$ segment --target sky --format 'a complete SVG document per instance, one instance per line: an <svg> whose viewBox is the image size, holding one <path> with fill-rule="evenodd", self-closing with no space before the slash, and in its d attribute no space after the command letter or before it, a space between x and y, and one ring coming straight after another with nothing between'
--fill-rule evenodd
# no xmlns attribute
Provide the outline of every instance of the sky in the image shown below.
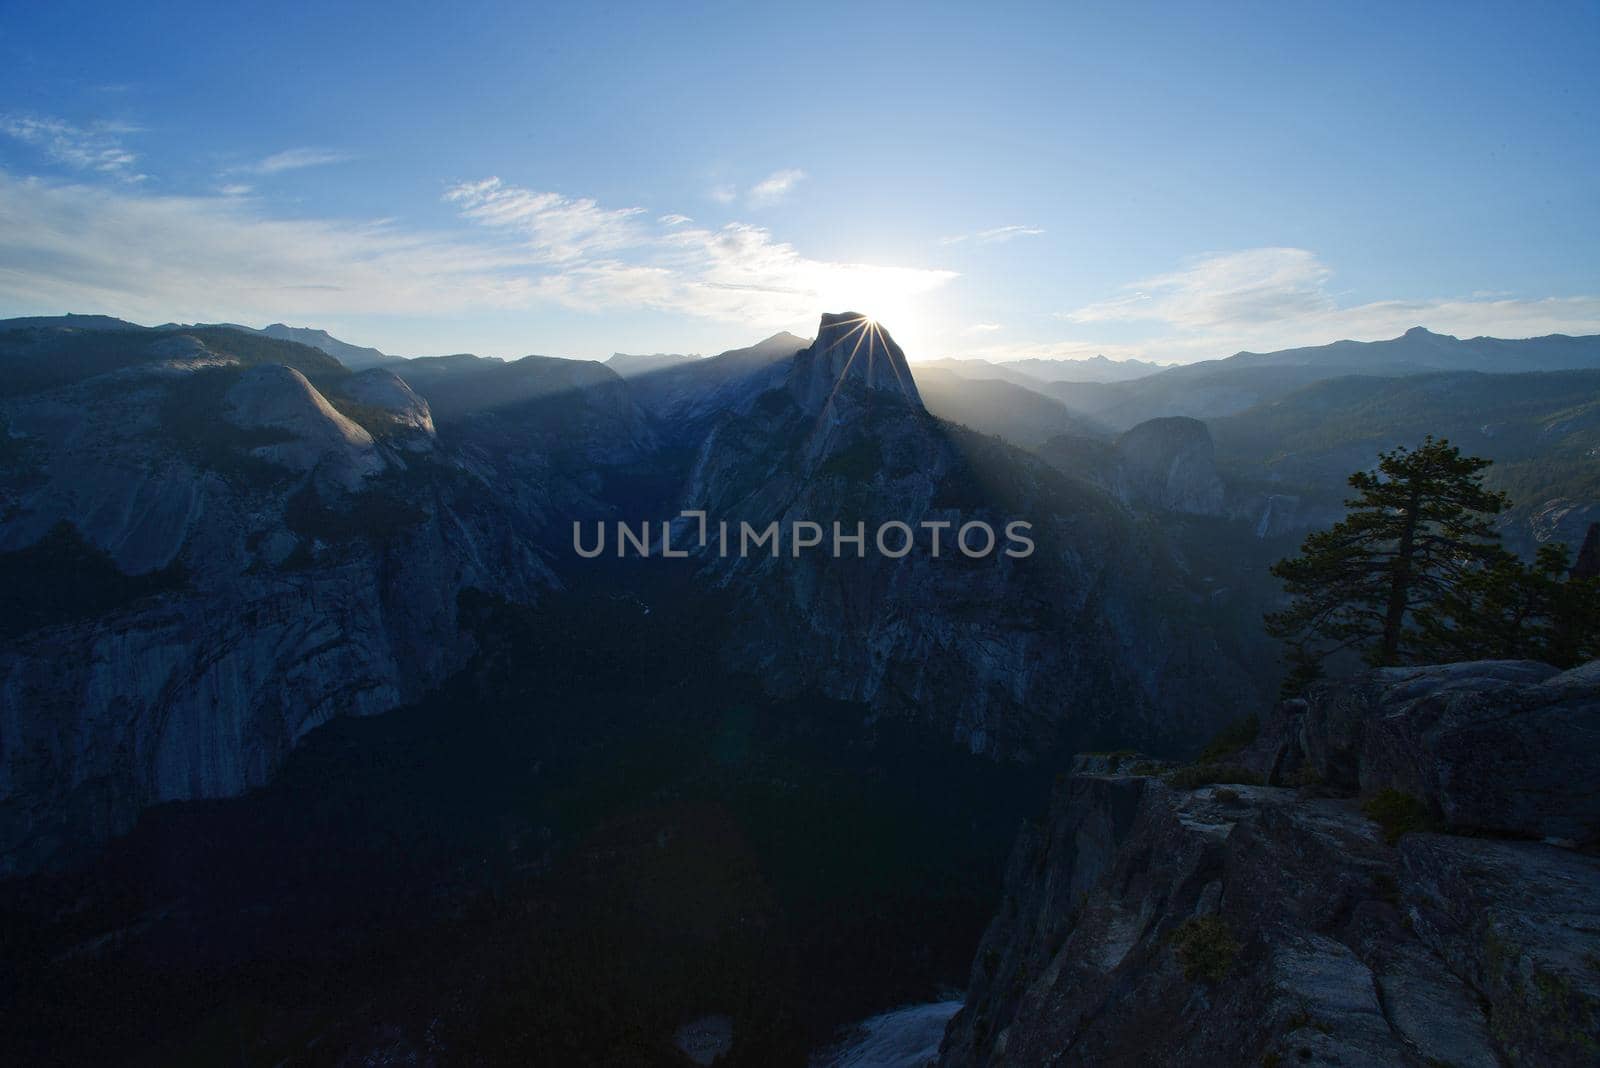
<svg viewBox="0 0 1600 1068"><path fill-rule="evenodd" d="M0 0L0 315L106 313L145 323L215 321L309 325L392 353L605 356L612 352L719 352L786 329L809 336L821 311L857 310L881 321L913 358L1111 355L1178 362L1336 340L1392 337L1417 324L1460 336L1600 332L1600 3L1542 4L503 4L97 4Z"/></svg>

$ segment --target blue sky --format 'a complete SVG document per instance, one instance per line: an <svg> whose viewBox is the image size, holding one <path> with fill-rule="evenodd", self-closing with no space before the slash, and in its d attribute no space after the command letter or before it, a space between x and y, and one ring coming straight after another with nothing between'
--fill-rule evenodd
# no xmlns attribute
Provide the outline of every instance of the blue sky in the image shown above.
<svg viewBox="0 0 1600 1068"><path fill-rule="evenodd" d="M720 351L786 328L808 334L820 311L851 307L882 319L914 357L1112 354L1176 361L1349 337L1389 337L1416 323L1459 335L1600 331L1600 5L1343 4L753 5L376 6L156 5L0 4L0 315L101 311L145 321L289 321L404 354L463 351L603 356L612 351Z"/></svg>

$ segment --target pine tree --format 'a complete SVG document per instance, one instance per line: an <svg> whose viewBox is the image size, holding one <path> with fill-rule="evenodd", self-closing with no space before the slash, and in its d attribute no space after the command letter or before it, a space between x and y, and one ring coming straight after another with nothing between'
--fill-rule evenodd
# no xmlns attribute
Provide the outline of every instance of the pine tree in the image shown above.
<svg viewBox="0 0 1600 1068"><path fill-rule="evenodd" d="M1492 461L1463 455L1445 440L1429 437L1415 451L1402 447L1380 454L1376 472L1359 471L1348 478L1357 495L1346 501L1347 517L1329 530L1308 535L1298 557L1281 561L1271 568L1293 600L1287 609L1267 616L1268 632L1290 643L1294 672L1285 688L1295 688L1319 674L1324 659L1343 650L1359 650L1375 666L1395 665L1425 656L1465 579L1506 558L1489 519L1508 505L1504 495L1483 488L1482 474Z"/></svg>
<svg viewBox="0 0 1600 1068"><path fill-rule="evenodd" d="M1426 644L1435 660L1492 659L1532 659L1568 669L1600 656L1600 579L1569 566L1568 549L1560 543L1541 545L1535 562L1528 566L1508 553L1464 579L1445 604L1440 617L1430 620Z"/></svg>

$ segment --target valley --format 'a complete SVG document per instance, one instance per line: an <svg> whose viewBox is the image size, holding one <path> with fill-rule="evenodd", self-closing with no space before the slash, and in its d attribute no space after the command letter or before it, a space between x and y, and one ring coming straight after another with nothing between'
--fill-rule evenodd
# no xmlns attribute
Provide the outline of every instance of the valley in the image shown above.
<svg viewBox="0 0 1600 1068"><path fill-rule="evenodd" d="M863 315L824 315L815 341L785 335L706 359L641 359L622 376L591 360L357 357L357 370L315 344L227 327L112 328L103 318L0 324L6 454L0 560L10 597L3 671L0 924L11 952L4 1044L34 1058L141 1063L352 1063L363 1058L683 1064L671 1037L700 1018L730 1021L720 1048L731 1063L802 1063L872 1016L860 1043L918 1043L932 1004L987 982L968 973L1005 882L1012 845L1087 750L1140 750L1154 760L1188 758L1240 712L1269 708L1283 668L1259 621L1280 595L1265 568L1339 505L1342 475L1423 421L1502 461L1500 485L1530 494L1506 521L1509 545L1572 537L1593 503L1587 369L1498 374L1393 367L1394 378L1331 374L1229 415L1167 415L1121 429L1052 398L1056 383L925 373ZM686 509L759 528L807 521L1032 523L1031 555L792 553L723 554L684 538L690 554L573 552L572 525L658 523Z"/></svg>
<svg viewBox="0 0 1600 1068"><path fill-rule="evenodd" d="M233 4L8 3L0 20L0 1068L1594 1068L1600 1057L1600 155L1600 4L949 3Z"/></svg>

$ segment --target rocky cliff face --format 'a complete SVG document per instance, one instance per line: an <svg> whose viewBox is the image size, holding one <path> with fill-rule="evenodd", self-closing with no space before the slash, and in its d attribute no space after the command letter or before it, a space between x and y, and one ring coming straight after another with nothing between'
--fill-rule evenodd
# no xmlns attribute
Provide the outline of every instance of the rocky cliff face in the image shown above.
<svg viewBox="0 0 1600 1068"><path fill-rule="evenodd" d="M433 449L437 435L430 405L393 371L380 368L373 368L351 376L340 383L339 392L353 402L377 410L390 436L397 439L400 445L408 450L425 452Z"/></svg>
<svg viewBox="0 0 1600 1068"><path fill-rule="evenodd" d="M22 600L47 605L75 568L105 575L104 590L55 609L22 611L0 650L0 871L26 870L124 829L151 802L230 795L266 781L296 740L336 715L376 713L414 699L465 665L475 646L459 624L457 597L470 588L519 604L586 575L570 550L573 521L670 518L686 507L706 510L709 520L783 526L785 551L726 560L703 553L694 580L672 588L674 598L737 594L725 659L781 696L813 692L866 704L993 757L1029 758L1065 745L1116 738L1176 749L1207 735L1232 707L1258 699L1263 682L1210 621L1207 595L1118 501L1002 444L930 417L899 347L878 325L849 312L823 317L814 343L782 334L753 347L625 381L602 365L574 360L435 358L353 374L316 348L211 326L97 333L59 327L3 335L0 567L33 579ZM861 552L789 554L790 523L865 528ZM913 527L917 545L904 560L880 552L875 531L890 520ZM979 560L958 552L961 525L986 522L1000 544ZM1007 556L1006 526L1032 522L1033 555ZM939 559L923 523L943 524Z"/></svg>
<svg viewBox="0 0 1600 1068"><path fill-rule="evenodd" d="M256 432L262 443L246 450L249 456L264 463L301 474L318 473L322 482L350 493L359 490L366 479L379 474L386 466L370 432L341 414L294 368L268 364L244 371L223 396L223 417L236 428Z"/></svg>
<svg viewBox="0 0 1600 1068"><path fill-rule="evenodd" d="M1120 460L1128 498L1144 506L1185 513L1215 515L1222 512L1224 488L1215 468L1212 439L1204 423L1196 419L1172 417L1151 420L1134 427L1117 439L1116 452Z"/></svg>
<svg viewBox="0 0 1600 1068"><path fill-rule="evenodd" d="M1004 901L979 950L965 1006L946 1032L942 1065L1111 1064L1592 1065L1600 1045L1600 860L1573 845L1595 842L1600 680L1596 665L1561 675L1540 665L1491 663L1377 672L1353 684L1325 686L1269 716L1255 742L1220 765L1171 771L1135 757L1085 758L1060 782L1046 824L1023 831L1013 856Z"/></svg>
<svg viewBox="0 0 1600 1068"><path fill-rule="evenodd" d="M118 369L2 400L9 461L0 470L0 559L32 624L10 629L0 647L0 873L67 858L130 826L142 806L162 801L232 795L264 782L299 737L334 716L377 713L416 697L465 663L474 646L458 622L457 596L470 587L529 602L555 581L510 514L480 506L488 491L470 472L416 451L433 430L427 406L386 371L350 380L334 367L304 364L336 397L347 384L369 418L371 429L342 414L300 369L231 352L225 330L208 338L157 335L147 349L119 347ZM74 573L96 575L99 590L74 595Z"/></svg>
<svg viewBox="0 0 1600 1068"><path fill-rule="evenodd" d="M703 581L742 594L728 661L756 672L774 691L794 693L810 687L920 722L980 753L1023 759L1084 738L1135 737L1173 748L1206 733L1228 705L1252 699L1256 682L1202 618L1204 601L1166 554L1116 501L997 441L940 422L925 411L896 344L868 320L848 314L823 317L816 342L793 359L781 380L756 376L740 407L721 413L699 443L680 506L761 530L776 521L785 538L781 550L725 559L704 553ZM1008 522L1031 521L1037 551L1021 560L998 550L978 560L960 555L955 540L964 523L983 521L1002 539ZM883 523L902 522L916 532L916 545L904 558L888 558L873 544L831 552L833 522L854 536L860 523L869 542ZM825 546L793 555L787 533L804 521L823 526ZM926 523L943 523L942 556L934 557Z"/></svg>
<svg viewBox="0 0 1600 1068"><path fill-rule="evenodd" d="M1502 536L1508 547L1531 557L1541 545L1551 541L1567 545L1575 558L1581 549L1592 525L1600 522L1600 503L1579 501L1568 498L1554 498L1535 508L1526 518L1514 516L1501 525Z"/></svg>
<svg viewBox="0 0 1600 1068"><path fill-rule="evenodd" d="M859 313L824 313L821 319L816 340L796 356L788 385L800 406L809 411L820 413L836 404L841 391L852 396L861 390L878 391L902 398L920 408L921 400L902 351L887 332L874 321Z"/></svg>
<svg viewBox="0 0 1600 1068"><path fill-rule="evenodd" d="M681 442L698 441L705 431L707 422L728 411L747 412L755 398L785 381L794 356L810 344L808 340L783 331L749 347L720 353L716 356L646 373L629 379L633 398L654 419L664 435Z"/></svg>
<svg viewBox="0 0 1600 1068"><path fill-rule="evenodd" d="M1267 720L1258 739L1239 759L1274 784L1312 777L1333 789L1367 795L1390 789L1419 799L1433 820L1464 832L1533 838L1591 850L1600 845L1600 676L1600 661L1565 673L1534 662L1489 662L1379 671L1348 684L1315 686L1304 700L1285 702Z"/></svg>
<svg viewBox="0 0 1600 1068"><path fill-rule="evenodd" d="M1127 505L1139 510L1214 516L1224 514L1225 487L1215 468L1213 442L1205 423L1187 416L1151 419L1123 433L1115 442L1104 442L1081 435L1061 435L1045 443L1038 451L1043 458L1064 472L1100 485Z"/></svg>

